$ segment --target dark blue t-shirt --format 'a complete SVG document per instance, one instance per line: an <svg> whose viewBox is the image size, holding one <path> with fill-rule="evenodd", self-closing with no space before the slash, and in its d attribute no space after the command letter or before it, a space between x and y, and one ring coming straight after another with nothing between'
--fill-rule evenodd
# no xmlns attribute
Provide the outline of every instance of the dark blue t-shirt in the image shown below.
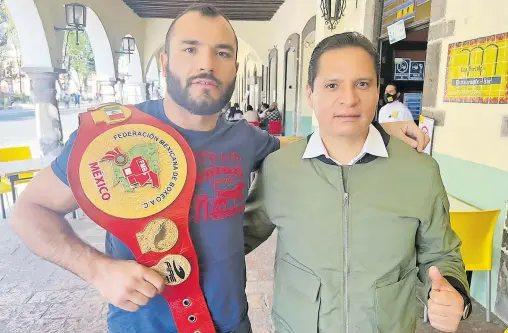
<svg viewBox="0 0 508 333"><path fill-rule="evenodd" d="M198 255L200 267L200 282L215 324L219 332L233 331L246 319L247 311L243 226L243 217L251 171L257 168L265 157L279 148L279 140L243 120L236 123L228 123L220 116L215 130L204 132L185 130L171 123L164 112L162 99L138 104L137 108L173 126L187 141L193 150L198 168L196 187L190 213L190 230L192 239ZM108 323L109 333L164 333L177 332L169 307L162 296L158 295L145 306L133 313L109 305ZM77 134L75 131L70 137L62 153L52 164L53 172L68 186L67 169L70 152ZM115 259L134 259L133 253L119 240L108 232L106 239L106 253Z"/></svg>

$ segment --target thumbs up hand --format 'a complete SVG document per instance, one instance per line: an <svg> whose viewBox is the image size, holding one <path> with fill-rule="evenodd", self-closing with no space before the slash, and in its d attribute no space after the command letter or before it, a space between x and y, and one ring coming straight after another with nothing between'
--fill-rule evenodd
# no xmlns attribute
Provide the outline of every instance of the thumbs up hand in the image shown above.
<svg viewBox="0 0 508 333"><path fill-rule="evenodd" d="M428 314L430 323L434 328L443 332L456 332L463 315L464 309L464 300L460 293L442 276L437 267L432 266L429 271L429 276L432 282L432 286L428 303Z"/></svg>

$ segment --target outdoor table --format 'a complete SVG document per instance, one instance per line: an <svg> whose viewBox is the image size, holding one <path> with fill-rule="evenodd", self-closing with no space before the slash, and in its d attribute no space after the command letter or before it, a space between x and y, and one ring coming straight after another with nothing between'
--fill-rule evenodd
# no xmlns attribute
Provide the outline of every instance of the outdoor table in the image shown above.
<svg viewBox="0 0 508 333"><path fill-rule="evenodd" d="M16 198L15 183L20 180L25 180L30 179L33 177L25 178L20 177L23 174L37 172L50 165L54 157L43 157L41 158L37 158L25 160L21 160L6 162L0 162L0 181L2 177L3 177L9 180L11 187L12 195L14 204L16 202ZM3 200L0 200L1 204L2 216L5 220L6 216L5 208Z"/></svg>

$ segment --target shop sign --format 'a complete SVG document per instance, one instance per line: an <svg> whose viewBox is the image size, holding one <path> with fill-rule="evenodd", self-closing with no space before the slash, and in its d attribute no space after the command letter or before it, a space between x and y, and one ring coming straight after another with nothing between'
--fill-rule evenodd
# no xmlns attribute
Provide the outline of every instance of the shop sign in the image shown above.
<svg viewBox="0 0 508 333"><path fill-rule="evenodd" d="M425 66L425 61L411 61L410 68L410 73L409 80L418 81L422 81L424 80Z"/></svg>
<svg viewBox="0 0 508 333"><path fill-rule="evenodd" d="M410 75L411 59L405 58L395 58L395 67L394 80L398 80L400 81L405 80L409 80Z"/></svg>
<svg viewBox="0 0 508 333"><path fill-rule="evenodd" d="M404 21L403 19L402 19L387 27L388 34L389 38L389 44L393 44L397 42L406 38L406 33Z"/></svg>
<svg viewBox="0 0 508 333"><path fill-rule="evenodd" d="M448 49L448 56L444 102L471 103L498 104L508 104L508 33L504 33L451 44Z"/></svg>

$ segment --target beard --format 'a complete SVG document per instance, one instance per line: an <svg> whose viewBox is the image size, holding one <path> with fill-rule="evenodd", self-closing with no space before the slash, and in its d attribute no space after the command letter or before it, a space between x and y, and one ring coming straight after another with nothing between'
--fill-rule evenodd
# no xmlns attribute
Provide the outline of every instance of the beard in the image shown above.
<svg viewBox="0 0 508 333"><path fill-rule="evenodd" d="M166 75L167 91L169 95L175 103L187 110L194 115L199 115L204 116L218 114L230 100L235 88L236 76L230 84L224 90L222 82L215 78L214 74L204 73L187 79L184 88L181 85L182 80L171 72L168 65L166 69ZM190 90L192 83L197 79L205 79L214 81L222 95L216 100L210 98L209 91L205 90L203 94L209 97L209 99L197 100L192 97Z"/></svg>

